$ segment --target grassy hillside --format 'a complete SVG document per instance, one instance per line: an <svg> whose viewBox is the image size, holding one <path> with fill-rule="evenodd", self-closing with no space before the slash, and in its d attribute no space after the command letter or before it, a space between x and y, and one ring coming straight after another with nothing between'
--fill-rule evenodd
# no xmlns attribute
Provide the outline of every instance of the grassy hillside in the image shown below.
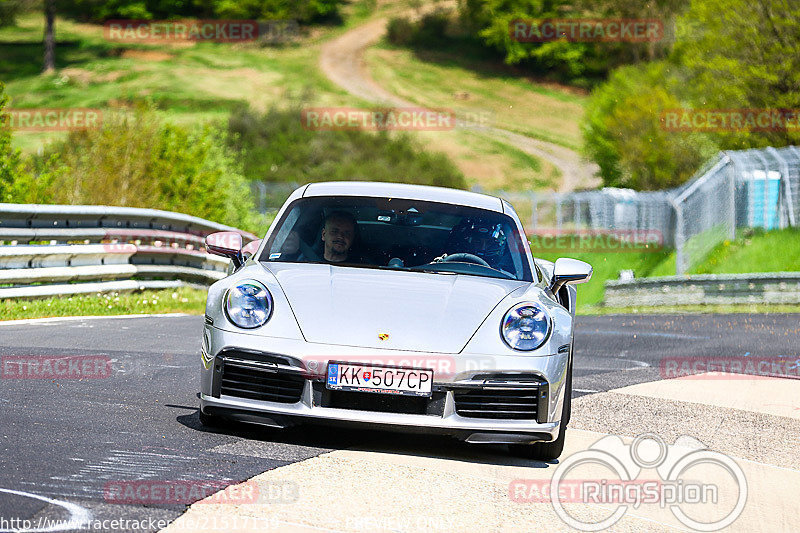
<svg viewBox="0 0 800 533"><path fill-rule="evenodd" d="M170 121L180 124L222 121L238 106L245 104L260 112L296 101L300 95L309 106L368 107L372 105L351 96L327 79L318 66L321 45L367 19L407 8L408 2L402 0L391 2L354 2L344 8L346 24L339 26L324 26L308 29L293 43L275 47L246 43L229 44L208 42L143 44L111 42L104 39L102 26L57 19L56 74L41 75L43 19L37 12L20 18L17 27L0 29L0 80L5 81L12 108L55 107L77 107L106 109L112 111L126 110L146 101ZM490 139L476 130L457 129L443 132L411 132L428 150L445 153L465 175L469 185L478 185L487 190L501 188L510 189L548 188L558 181L559 172L554 166L506 145ZM35 152L48 142L66 137L64 132L16 132L14 144L26 152Z"/></svg>
<svg viewBox="0 0 800 533"><path fill-rule="evenodd" d="M717 246L707 258L691 270L689 274L768 272L791 271L800 271L800 229L786 229L767 232L756 230L741 231L735 241L726 241ZM579 287L579 313L603 312L597 306L602 302L605 281L618 279L621 270L632 269L636 277L670 276L675 274L675 252L670 250L656 252L635 252L617 253L582 251L578 253L533 253L537 257L552 261L560 257L570 257L588 262L594 267L593 279L588 283ZM755 312L761 312L765 309L742 307ZM782 309L798 311L795 307ZM722 311L730 311L735 309L718 309Z"/></svg>
<svg viewBox="0 0 800 533"><path fill-rule="evenodd" d="M577 150L581 143L580 122L586 97L582 92L553 84L542 85L513 73L510 69L491 62L474 59L470 53L462 50L410 50L385 44L368 51L367 58L370 71L377 82L394 94L423 105L476 110L487 115L495 126Z"/></svg>

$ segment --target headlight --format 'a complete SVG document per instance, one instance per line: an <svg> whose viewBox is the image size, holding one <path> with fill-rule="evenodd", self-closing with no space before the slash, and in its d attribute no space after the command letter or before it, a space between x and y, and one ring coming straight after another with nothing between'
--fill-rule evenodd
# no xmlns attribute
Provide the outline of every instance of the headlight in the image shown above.
<svg viewBox="0 0 800 533"><path fill-rule="evenodd" d="M530 304L513 308L506 313L501 328L502 337L511 348L516 350L527 351L535 350L547 340L550 330L550 318L542 307Z"/></svg>
<svg viewBox="0 0 800 533"><path fill-rule="evenodd" d="M269 319L272 312L273 304L271 294L261 283L254 281L247 281L230 288L225 297L225 311L228 318L233 324L241 328L251 329L261 326Z"/></svg>

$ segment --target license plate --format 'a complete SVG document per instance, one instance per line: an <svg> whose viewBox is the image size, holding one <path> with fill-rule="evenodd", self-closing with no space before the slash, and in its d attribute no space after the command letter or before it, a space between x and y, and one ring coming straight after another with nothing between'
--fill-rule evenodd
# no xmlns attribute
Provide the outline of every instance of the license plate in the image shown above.
<svg viewBox="0 0 800 533"><path fill-rule="evenodd" d="M364 364L335 362L329 362L327 369L327 376L326 385L328 389L347 391L354 391L429 397L432 391L433 375L433 370L395 367L388 367Z"/></svg>

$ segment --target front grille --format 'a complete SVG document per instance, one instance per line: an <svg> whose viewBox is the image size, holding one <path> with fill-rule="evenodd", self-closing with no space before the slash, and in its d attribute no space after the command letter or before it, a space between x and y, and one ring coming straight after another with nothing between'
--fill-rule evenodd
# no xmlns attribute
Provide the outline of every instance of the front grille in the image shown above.
<svg viewBox="0 0 800 533"><path fill-rule="evenodd" d="M539 398L539 388L527 388L525 389L471 389L454 391L455 412L462 417L498 419L537 419Z"/></svg>
<svg viewBox="0 0 800 533"><path fill-rule="evenodd" d="M256 400L284 403L295 403L300 401L305 381L302 377L279 372L269 369L262 369L229 361L223 361L220 394L225 395Z"/></svg>
<svg viewBox="0 0 800 533"><path fill-rule="evenodd" d="M327 400L327 407L355 410L404 414L426 414L428 398L407 396L392 395L376 393L345 391L330 391Z"/></svg>
<svg viewBox="0 0 800 533"><path fill-rule="evenodd" d="M430 398L354 391L340 391L327 389L324 383L319 381L312 382L313 401L315 406L374 412L380 412L400 414L418 414L442 417L446 396L445 392L434 392Z"/></svg>

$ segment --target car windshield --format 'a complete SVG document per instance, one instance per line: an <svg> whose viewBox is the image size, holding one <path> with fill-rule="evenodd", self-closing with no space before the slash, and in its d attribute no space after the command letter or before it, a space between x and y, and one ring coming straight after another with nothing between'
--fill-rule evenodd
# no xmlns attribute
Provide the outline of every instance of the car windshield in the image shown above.
<svg viewBox="0 0 800 533"><path fill-rule="evenodd" d="M451 274L464 274L518 280L533 281L522 238L513 219L505 214L478 208L432 202L391 198L338 197L313 197L300 199L292 203L275 225L260 260L273 262L318 263Z"/></svg>

